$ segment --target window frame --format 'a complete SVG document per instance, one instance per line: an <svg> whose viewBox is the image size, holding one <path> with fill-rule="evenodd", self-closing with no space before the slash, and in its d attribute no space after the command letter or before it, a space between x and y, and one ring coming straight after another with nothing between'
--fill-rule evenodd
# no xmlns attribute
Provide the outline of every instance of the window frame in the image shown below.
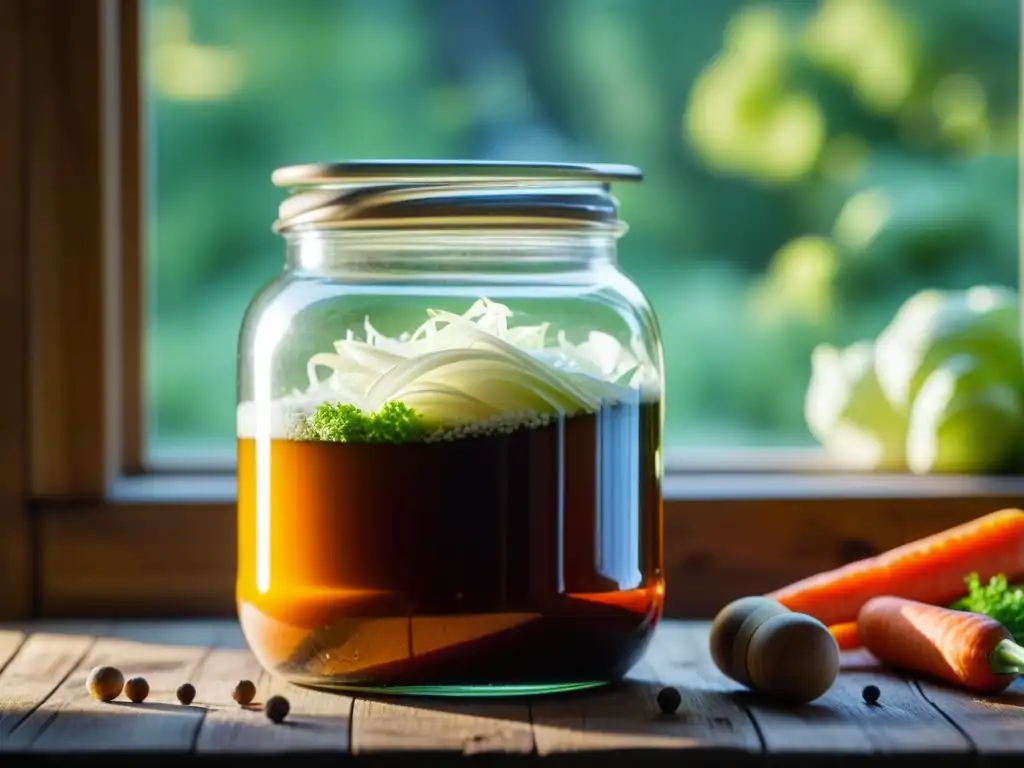
<svg viewBox="0 0 1024 768"><path fill-rule="evenodd" d="M9 260L0 287L0 315L8 332L0 336L0 358L8 363L0 403L0 533L0 619L28 616L170 616L233 615L236 549L233 475L155 471L143 462L145 411L142 356L144 307L142 129L139 20L141 0L0 0L0 69L14 76L0 79L0 103L12 105L13 119L0 123L0 248ZM664 533L668 615L706 617L735 596L762 591L1019 502L1024 484L1019 478L929 478L768 473L762 461L748 472L670 471L665 476Z"/></svg>

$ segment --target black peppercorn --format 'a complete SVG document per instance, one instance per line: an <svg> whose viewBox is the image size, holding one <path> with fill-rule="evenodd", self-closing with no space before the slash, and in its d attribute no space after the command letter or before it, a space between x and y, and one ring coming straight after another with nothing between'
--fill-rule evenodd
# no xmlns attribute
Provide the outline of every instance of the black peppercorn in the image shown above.
<svg viewBox="0 0 1024 768"><path fill-rule="evenodd" d="M147 681L141 677L133 677L126 682L123 690L128 699L135 703L142 703L148 696L150 691L150 687Z"/></svg>
<svg viewBox="0 0 1024 768"><path fill-rule="evenodd" d="M670 686L661 689L658 694L657 699L657 703L664 714L671 714L675 713L681 703L681 696L679 692L676 688Z"/></svg>
<svg viewBox="0 0 1024 768"><path fill-rule="evenodd" d="M287 699L282 696L276 695L270 697L267 701L265 707L266 716L275 723L279 723L283 721L290 711L290 705Z"/></svg>
<svg viewBox="0 0 1024 768"><path fill-rule="evenodd" d="M232 692L232 697L239 705L246 706L251 704L256 694L256 687L250 680L240 680Z"/></svg>
<svg viewBox="0 0 1024 768"><path fill-rule="evenodd" d="M863 700L870 705L876 705L880 697L880 689L874 685L868 685L863 688L862 694Z"/></svg>
<svg viewBox="0 0 1024 768"><path fill-rule="evenodd" d="M176 695L180 703L184 705L190 705L194 699L196 692L194 686L189 683L185 683L177 688Z"/></svg>

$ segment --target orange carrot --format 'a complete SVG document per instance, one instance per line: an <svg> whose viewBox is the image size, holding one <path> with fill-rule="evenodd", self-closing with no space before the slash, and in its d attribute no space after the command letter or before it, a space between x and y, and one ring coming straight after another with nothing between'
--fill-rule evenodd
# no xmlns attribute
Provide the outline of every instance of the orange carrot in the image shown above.
<svg viewBox="0 0 1024 768"><path fill-rule="evenodd" d="M830 626L829 630L838 644L840 650L853 650L862 646L859 634L859 630L856 621L837 624Z"/></svg>
<svg viewBox="0 0 1024 768"><path fill-rule="evenodd" d="M1002 691L1024 670L1024 648L1013 642L1010 632L1001 624L988 616L955 610L896 597L882 596L868 601L861 609L857 623L864 646L881 661L902 669L926 674L975 691L992 693Z"/></svg>
<svg viewBox="0 0 1024 768"><path fill-rule="evenodd" d="M766 595L794 611L808 614L828 625L854 621L861 607L871 598L884 595L898 596L933 604L947 605L966 594L965 576L976 571L982 583L1001 573L1011 580L1024 576L1024 512L1018 509L1008 509L989 514L971 522L893 549L888 552L809 577Z"/></svg>

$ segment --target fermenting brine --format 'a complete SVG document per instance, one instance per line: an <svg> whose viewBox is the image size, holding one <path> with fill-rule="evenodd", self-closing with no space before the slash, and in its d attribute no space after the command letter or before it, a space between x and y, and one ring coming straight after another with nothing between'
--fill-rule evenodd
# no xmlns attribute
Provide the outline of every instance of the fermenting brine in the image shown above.
<svg viewBox="0 0 1024 768"><path fill-rule="evenodd" d="M238 607L246 638L264 667L296 683L354 690L469 695L553 692L600 685L623 675L645 649L662 609L661 488L662 366L656 322L642 295L615 265L615 241L623 230L608 183L639 176L631 167L415 162L314 165L280 169L274 181L293 190L274 228L288 241L285 272L254 299L243 325L239 354L238 457L239 534Z"/></svg>

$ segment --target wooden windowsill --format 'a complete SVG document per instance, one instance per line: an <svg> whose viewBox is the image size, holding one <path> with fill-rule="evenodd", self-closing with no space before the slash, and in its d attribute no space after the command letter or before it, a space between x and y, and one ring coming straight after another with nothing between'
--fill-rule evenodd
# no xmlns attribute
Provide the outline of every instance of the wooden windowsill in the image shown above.
<svg viewBox="0 0 1024 768"><path fill-rule="evenodd" d="M738 472L696 473L674 472L666 474L663 480L663 493L666 503L689 501L775 501L809 499L830 500L854 500L915 498L919 499L1007 497L1018 496L1024 499L1024 476L943 476L879 475ZM235 503L237 485L234 473L159 473L120 478L112 485L109 497L113 503L156 504L179 502Z"/></svg>
<svg viewBox="0 0 1024 768"><path fill-rule="evenodd" d="M1024 482L1019 478L960 478L763 476L672 476L667 477L664 510L664 568L667 581L666 614L673 617L706 618L734 597L767 591L818 571L829 569L956 525L998 509L1020 505ZM236 543L234 480L230 475L152 475L115 482L110 498L101 501L45 500L34 503L37 585L34 612L47 616L233 616Z"/></svg>

